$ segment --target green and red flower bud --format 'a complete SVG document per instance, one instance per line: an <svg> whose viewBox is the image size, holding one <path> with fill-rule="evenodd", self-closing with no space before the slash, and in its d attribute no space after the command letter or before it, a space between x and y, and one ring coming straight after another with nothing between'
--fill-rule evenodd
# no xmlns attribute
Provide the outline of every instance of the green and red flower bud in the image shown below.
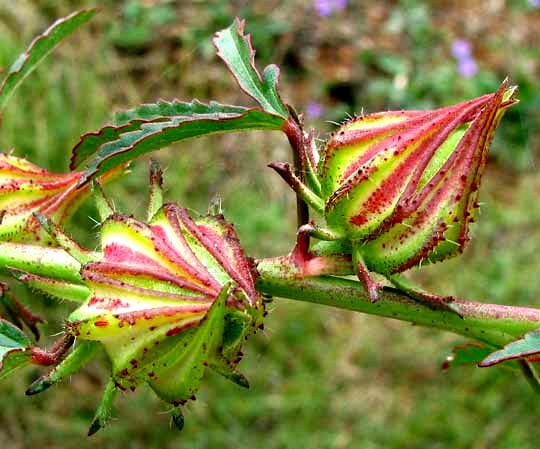
<svg viewBox="0 0 540 449"><path fill-rule="evenodd" d="M77 183L84 172L73 172L65 174L57 174L51 173L21 158L0 152L0 241L48 243L50 239L32 214L38 212L50 218L56 223L62 223L73 214L82 200L88 196L90 190L89 186L77 188ZM102 179L107 181L120 170L115 170L105 175Z"/></svg>
<svg viewBox="0 0 540 449"><path fill-rule="evenodd" d="M220 216L203 216L192 218L186 209L167 203L147 225L129 216L114 214L104 222L101 233L102 257L97 261L84 265L80 275L91 292L87 301L69 316L68 331L81 339L101 341L112 362L113 380L122 389L133 388L142 383L148 383L162 399L179 404L194 396L206 367L211 367L230 378L245 383L242 376L234 371L241 357L240 347L249 334L254 332L262 323L263 308L261 299L255 290L251 263L245 256L232 226Z"/></svg>
<svg viewBox="0 0 540 449"><path fill-rule="evenodd" d="M384 274L401 272L425 261L439 261L461 252L468 239L468 227L478 206L477 199L480 181L494 133L506 108L515 102L511 97L514 91L504 83L496 93L453 106L432 111L415 111L389 112L361 117L343 126L328 144L324 159L321 164L321 183L325 200L325 216L329 227L345 234L350 241L362 243L361 252L368 269Z"/></svg>
<svg viewBox="0 0 540 449"><path fill-rule="evenodd" d="M468 229L477 207L478 188L494 133L506 109L517 101L512 98L515 91L505 80L497 92L455 105L431 111L391 111L360 116L345 123L329 140L319 164L316 182L301 183L287 166L276 164L272 165L306 201L324 216L326 224L325 228L308 225L300 229L324 240L340 241L339 248L349 247L355 262L363 264L365 269L387 275L404 271L423 262L435 262L460 253L468 240Z"/></svg>
<svg viewBox="0 0 540 449"><path fill-rule="evenodd" d="M264 302L255 289L255 269L252 261L246 257L233 227L219 214L197 215L173 204L162 205L162 175L157 163L151 165L148 223L114 212L97 183L93 186L102 223L100 237L101 249L95 252L87 251L72 240L50 219L38 213L34 216L54 242L74 259L80 273L68 279L49 278L36 270L25 271L25 266L18 264L12 268L12 273L22 282L45 293L82 303L67 319L65 341L74 336L79 341L74 349L47 375L33 383L27 393L36 394L76 371L93 356L100 347L106 351L112 366L112 375L91 429L92 434L107 422L116 389L133 390L139 385L148 384L160 398L175 405L180 405L195 397L206 369L210 368L241 386L248 387L248 381L235 369L243 356L242 348L249 336L263 327ZM57 352L35 350L35 354L53 358ZM174 420L179 426L182 421L180 409L175 409ZM58 249L43 249L54 255Z"/></svg>

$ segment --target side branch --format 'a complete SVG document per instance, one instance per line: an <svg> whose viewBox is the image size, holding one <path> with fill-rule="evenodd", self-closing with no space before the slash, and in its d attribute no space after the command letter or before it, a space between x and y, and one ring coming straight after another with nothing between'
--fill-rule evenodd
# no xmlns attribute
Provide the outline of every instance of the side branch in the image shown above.
<svg viewBox="0 0 540 449"><path fill-rule="evenodd" d="M297 120L290 116L282 128L287 137L292 149L295 174L301 181L304 181L306 161L305 160L306 155L305 146L305 137L302 129ZM309 222L309 210L305 201L297 193L297 219L299 227ZM297 241L297 250L304 254L307 253L309 246L309 236L305 235L299 235Z"/></svg>
<svg viewBox="0 0 540 449"><path fill-rule="evenodd" d="M288 268L284 258L259 260L257 267L260 275L256 283L257 290L263 294L296 300L320 304L406 321L419 325L452 332L496 347L500 347L520 337L530 330L540 328L540 309L489 304L456 299L454 304L458 306L462 318L454 313L441 310L434 310L394 289L386 288L380 292L380 300L374 304L369 300L362 285L356 281L330 276L300 277L293 263Z"/></svg>

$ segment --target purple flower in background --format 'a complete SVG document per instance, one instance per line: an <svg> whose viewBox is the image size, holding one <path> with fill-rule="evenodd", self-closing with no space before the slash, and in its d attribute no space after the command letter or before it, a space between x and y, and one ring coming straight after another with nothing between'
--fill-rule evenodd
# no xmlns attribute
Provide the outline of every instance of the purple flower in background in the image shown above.
<svg viewBox="0 0 540 449"><path fill-rule="evenodd" d="M528 4L532 7L536 7L534 8L540 7L540 0L528 0Z"/></svg>
<svg viewBox="0 0 540 449"><path fill-rule="evenodd" d="M458 71L463 78L469 78L475 75L478 71L476 62L473 58L470 57L459 60L458 65Z"/></svg>
<svg viewBox="0 0 540 449"><path fill-rule="evenodd" d="M310 118L314 119L319 118L323 114L324 110L323 106L320 103L316 102L311 102L307 105L306 112L307 116Z"/></svg>
<svg viewBox="0 0 540 449"><path fill-rule="evenodd" d="M462 59L470 58L471 54L471 45L469 41L462 39L457 39L453 42L452 49L452 53L455 58L459 60Z"/></svg>
<svg viewBox="0 0 540 449"><path fill-rule="evenodd" d="M329 15L332 11L330 0L315 0L315 9L318 15L321 16L325 17Z"/></svg>
<svg viewBox="0 0 540 449"><path fill-rule="evenodd" d="M344 10L347 6L348 0L315 0L314 5L315 3L315 9L318 15L322 17L328 16L334 11L340 11Z"/></svg>
<svg viewBox="0 0 540 449"><path fill-rule="evenodd" d="M334 10L337 11L343 11L347 6L348 0L333 0Z"/></svg>
<svg viewBox="0 0 540 449"><path fill-rule="evenodd" d="M478 70L476 62L472 54L472 48L470 42L466 40L462 39L457 39L453 42L451 51L453 56L457 59L458 63L458 71L461 76L465 78L469 78L475 75Z"/></svg>

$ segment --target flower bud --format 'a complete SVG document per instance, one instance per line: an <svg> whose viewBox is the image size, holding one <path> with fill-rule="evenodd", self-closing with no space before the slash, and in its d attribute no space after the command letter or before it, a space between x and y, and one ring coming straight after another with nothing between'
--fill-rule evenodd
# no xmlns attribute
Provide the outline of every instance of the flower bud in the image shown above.
<svg viewBox="0 0 540 449"><path fill-rule="evenodd" d="M232 226L219 215L191 217L185 209L168 203L157 212L148 225L126 215L113 214L104 222L101 233L102 257L97 261L86 264L80 273L91 293L86 302L69 317L68 330L79 338L101 342L112 362L113 380L120 389L133 389L141 383L147 383L162 399L177 404L194 397L206 367L210 367L229 378L245 386L247 381L234 370L241 357L240 347L249 334L254 332L262 323L263 307L261 299L255 290L251 263L245 256Z"/></svg>
<svg viewBox="0 0 540 449"><path fill-rule="evenodd" d="M0 240L18 242L38 242L45 244L51 241L32 214L38 212L50 218L57 223L62 223L74 213L78 205L89 193L89 186L77 189L76 185L83 172L73 172L65 174L57 174L51 173L21 158L0 152ZM104 177L109 177L110 173Z"/></svg>
<svg viewBox="0 0 540 449"><path fill-rule="evenodd" d="M478 188L494 133L506 108L517 102L512 98L516 87L509 87L505 80L497 92L455 105L431 111L391 111L360 116L345 123L330 139L319 164L315 181L306 176L306 185L295 175L287 164L270 164L308 204L325 216L326 227L319 227L309 224L301 227L298 232L307 232L322 240L336 241L334 244L320 244L311 249L336 252L351 251L358 276L364 283L372 301L377 299L377 286L367 272L373 271L387 276L404 271L423 262L435 262L459 254L468 240L468 229L477 207Z"/></svg>
<svg viewBox="0 0 540 449"><path fill-rule="evenodd" d="M442 260L462 251L468 239L468 226L478 205L477 198L480 180L494 133L506 108L515 102L511 97L515 90L504 83L497 92L460 104L432 111L406 111L381 113L360 117L344 125L329 142L320 168L322 192L325 197L325 215L329 228L345 234L351 242L361 242L364 261L369 269L384 274L400 272L426 261Z"/></svg>

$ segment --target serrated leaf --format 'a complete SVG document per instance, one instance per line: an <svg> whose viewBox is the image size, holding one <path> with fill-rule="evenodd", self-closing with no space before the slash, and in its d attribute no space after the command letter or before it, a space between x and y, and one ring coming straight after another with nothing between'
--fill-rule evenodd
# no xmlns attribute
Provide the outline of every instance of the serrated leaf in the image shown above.
<svg viewBox="0 0 540 449"><path fill-rule="evenodd" d="M73 148L70 167L73 170L84 162L103 145L120 139L122 135L140 129L143 124L154 122L166 122L176 118L190 119L205 118L210 114L242 114L249 109L239 106L225 105L214 102L206 104L196 100L185 102L175 100L171 102L161 100L156 103L148 104L143 104L129 110L117 112L115 116L114 125L106 126L96 132L84 134L78 144Z"/></svg>
<svg viewBox="0 0 540 449"><path fill-rule="evenodd" d="M0 379L5 378L15 370L30 363L32 356L31 351L28 350L31 343L27 336L18 328L12 324L0 318Z"/></svg>
<svg viewBox="0 0 540 449"><path fill-rule="evenodd" d="M141 120L150 121L161 118L171 118L179 116L193 117L199 115L204 115L210 113L226 113L241 114L246 111L246 108L240 106L226 105L211 101L208 105L195 99L190 102L186 102L175 100L170 102L163 100L158 101L157 103L143 104L128 110L115 113L115 125L123 125L133 120Z"/></svg>
<svg viewBox="0 0 540 449"><path fill-rule="evenodd" d="M443 369L448 369L454 367L468 365L476 365L484 359L488 354L492 352L492 349L480 343L471 342L459 345L453 348L452 353L447 357L442 366Z"/></svg>
<svg viewBox="0 0 540 449"><path fill-rule="evenodd" d="M157 150L183 140L218 133L243 131L248 130L280 130L283 123L282 118L257 109L245 109L240 113L226 113L220 112L217 104L208 105L207 113L190 116L176 116L166 121L154 121L142 123L139 130L127 132L119 131L118 139L110 141L107 136L99 136L100 132L83 136L80 143L75 147L72 157L72 167L78 165L86 160L87 162L85 174L81 177L79 185L83 185L92 178L148 152ZM97 138L90 146L86 138Z"/></svg>
<svg viewBox="0 0 540 449"><path fill-rule="evenodd" d="M95 132L84 134L73 149L70 161L70 169L74 170L92 155L103 144L117 140L121 137L122 134L138 130L145 121L134 120L135 121L118 126L110 125L106 126Z"/></svg>
<svg viewBox="0 0 540 449"><path fill-rule="evenodd" d="M524 335L523 338L512 342L508 344L502 349L492 353L480 362L479 366L484 367L488 367L510 360L528 357L533 355L540 354L540 330L534 330Z"/></svg>
<svg viewBox="0 0 540 449"><path fill-rule="evenodd" d="M265 111L287 118L289 114L279 95L277 88L280 70L277 66L273 64L266 67L261 75L255 66L254 59L255 52L251 43L251 36L244 34L244 21L237 18L230 27L216 33L213 42L217 49L217 54L225 63L243 91L257 101Z"/></svg>
<svg viewBox="0 0 540 449"><path fill-rule="evenodd" d="M3 109L8 100L14 91L18 86L39 64L47 55L67 37L73 33L77 28L92 18L96 13L97 9L85 9L73 13L56 21L45 31L34 39L26 51L19 56L9 69L6 77L0 87L0 109Z"/></svg>

